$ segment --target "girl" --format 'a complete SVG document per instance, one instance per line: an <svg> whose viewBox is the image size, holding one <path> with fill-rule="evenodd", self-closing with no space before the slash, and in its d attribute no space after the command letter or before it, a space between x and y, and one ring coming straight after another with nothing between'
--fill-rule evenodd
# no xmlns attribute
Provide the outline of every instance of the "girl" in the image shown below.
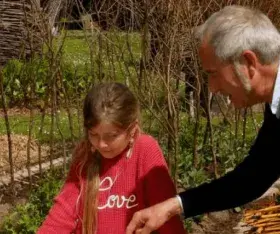
<svg viewBox="0 0 280 234"><path fill-rule="evenodd" d="M168 171L167 166L157 141L150 136L140 133L139 122L139 105L136 98L127 87L119 83L96 84L85 97L83 112L86 137L77 147L74 153L74 159L69 174L63 187L48 215L37 233L41 234L54 233L64 234L68 233L85 234L124 234L127 226L134 213L137 211L175 196L176 192ZM162 234L180 234L185 232L179 217L174 217L156 232Z"/></svg>

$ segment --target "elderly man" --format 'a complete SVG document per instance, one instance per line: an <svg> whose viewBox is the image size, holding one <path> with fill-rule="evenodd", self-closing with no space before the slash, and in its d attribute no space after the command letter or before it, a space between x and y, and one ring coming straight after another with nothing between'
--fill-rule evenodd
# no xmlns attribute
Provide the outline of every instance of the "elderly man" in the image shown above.
<svg viewBox="0 0 280 234"><path fill-rule="evenodd" d="M259 11L239 6L228 6L215 13L196 31L200 41L199 55L204 69L209 75L209 85L210 91L228 96L233 104L237 107L247 107L259 103L265 103L264 121L256 139L244 161L232 171L220 178L181 193L178 196L136 213L127 228L126 234L136 233L141 234L147 234L157 229L171 217L183 213L185 218L209 212L223 210L242 205L259 197L277 180L280 174L280 155L279 151L280 137L280 71L279 67L280 51L280 36L276 28L266 16Z"/></svg>

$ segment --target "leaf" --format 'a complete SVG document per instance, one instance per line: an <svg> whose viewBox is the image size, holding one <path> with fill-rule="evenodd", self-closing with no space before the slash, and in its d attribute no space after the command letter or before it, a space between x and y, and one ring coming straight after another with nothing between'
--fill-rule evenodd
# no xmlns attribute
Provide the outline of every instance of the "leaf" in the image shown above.
<svg viewBox="0 0 280 234"><path fill-rule="evenodd" d="M239 207L235 207L234 210L235 212L239 213L243 210Z"/></svg>

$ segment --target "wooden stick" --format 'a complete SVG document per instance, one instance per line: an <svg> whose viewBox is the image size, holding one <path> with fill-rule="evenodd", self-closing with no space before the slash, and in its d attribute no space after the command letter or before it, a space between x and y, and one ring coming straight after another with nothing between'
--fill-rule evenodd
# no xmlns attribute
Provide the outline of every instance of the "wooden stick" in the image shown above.
<svg viewBox="0 0 280 234"><path fill-rule="evenodd" d="M256 233L261 233L263 230L263 228L261 227L259 228L258 228Z"/></svg>
<svg viewBox="0 0 280 234"><path fill-rule="evenodd" d="M275 205L277 206L273 206L265 208L259 210L257 211L264 212L274 210L275 210L279 209L280 211L280 205Z"/></svg>
<svg viewBox="0 0 280 234"><path fill-rule="evenodd" d="M276 213L276 214L265 215L261 215L261 218L269 218L276 217L280 217L280 213Z"/></svg>
<svg viewBox="0 0 280 234"><path fill-rule="evenodd" d="M265 234L279 234L279 232L272 231L269 231L265 232Z"/></svg>
<svg viewBox="0 0 280 234"><path fill-rule="evenodd" d="M262 219L254 223L257 224L258 224L266 222L276 222L280 223L280 218L271 218L267 219Z"/></svg>
<svg viewBox="0 0 280 234"><path fill-rule="evenodd" d="M270 231L280 231L280 225L279 227L265 228L265 230Z"/></svg>
<svg viewBox="0 0 280 234"><path fill-rule="evenodd" d="M265 223L254 225L254 226L259 228L260 227L265 227L269 226L280 225L280 223L278 222L274 223L272 222L268 222L270 223Z"/></svg>

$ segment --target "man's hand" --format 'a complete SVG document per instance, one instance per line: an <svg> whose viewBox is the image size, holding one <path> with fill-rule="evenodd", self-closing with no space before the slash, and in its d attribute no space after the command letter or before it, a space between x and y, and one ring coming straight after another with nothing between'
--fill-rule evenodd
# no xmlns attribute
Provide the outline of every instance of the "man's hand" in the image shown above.
<svg viewBox="0 0 280 234"><path fill-rule="evenodd" d="M149 234L153 231L157 230L158 229L173 216L182 213L182 209L180 204L177 198L171 198L163 202L150 207L139 211L135 213L132 219L127 228L126 234Z"/></svg>

